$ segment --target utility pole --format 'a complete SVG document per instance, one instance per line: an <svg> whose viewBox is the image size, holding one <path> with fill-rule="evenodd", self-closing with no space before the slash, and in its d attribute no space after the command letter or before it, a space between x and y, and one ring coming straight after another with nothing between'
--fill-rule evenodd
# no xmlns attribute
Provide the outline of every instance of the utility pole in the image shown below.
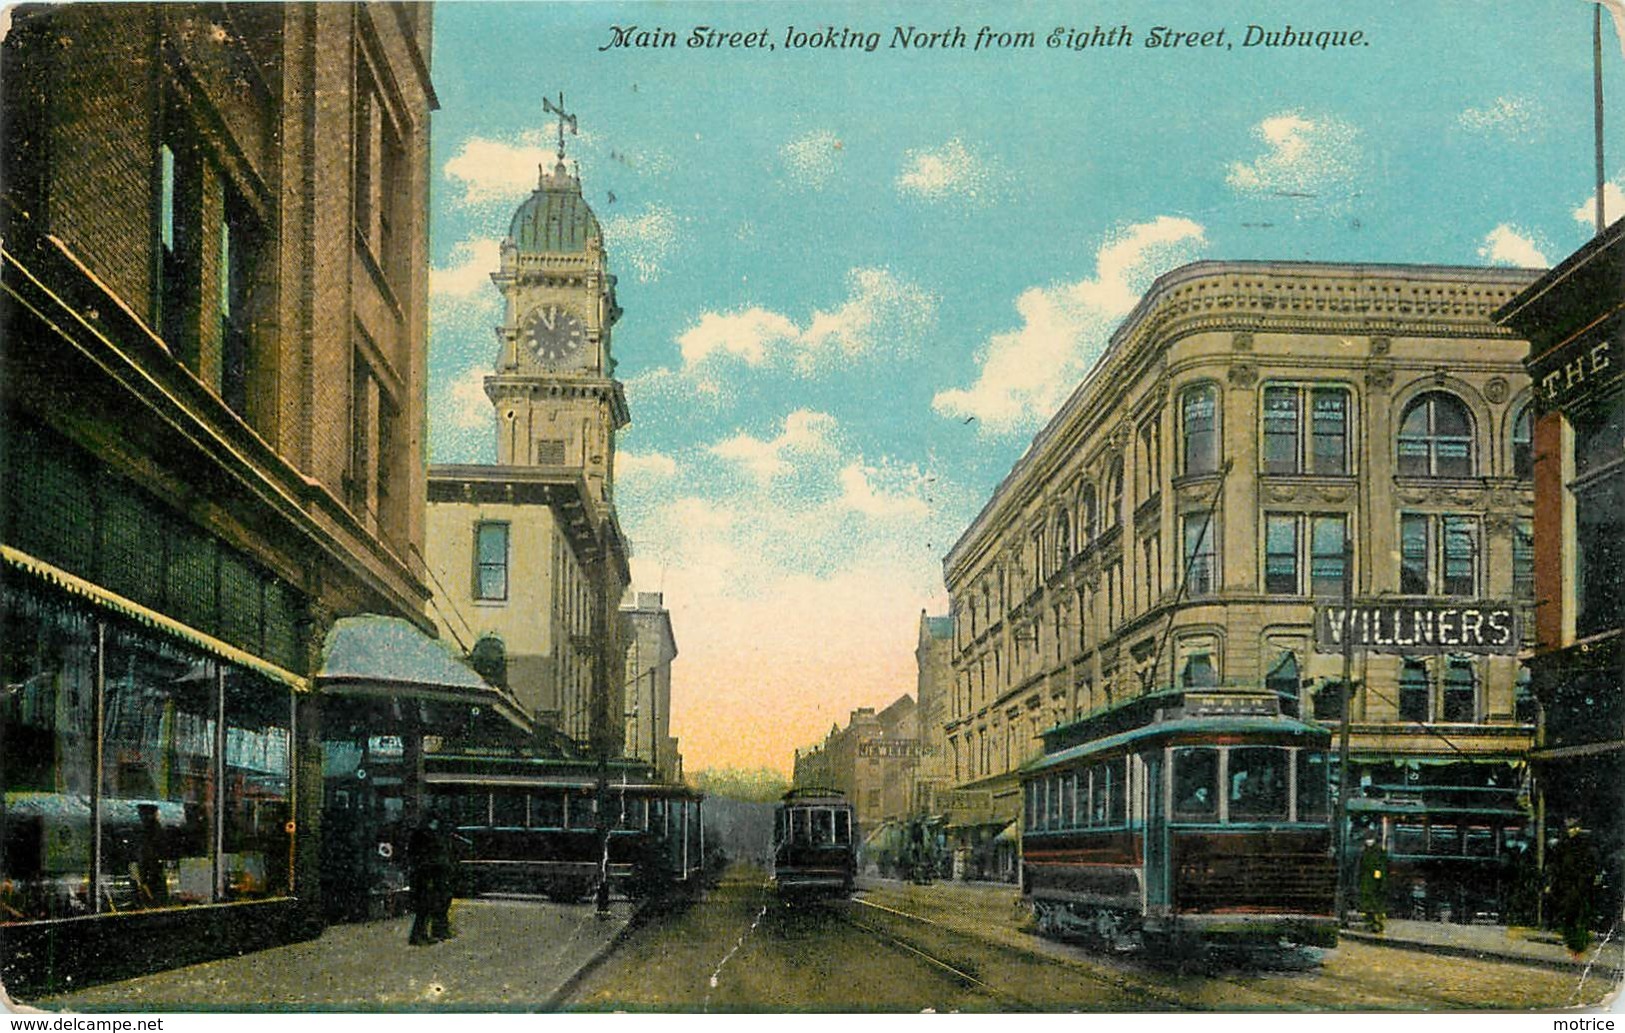
<svg viewBox="0 0 1625 1033"><path fill-rule="evenodd" d="M609 856L610 840L608 777L610 742L610 633L608 617L608 589L609 563L605 536L600 529L594 544L595 556L590 566L592 611L590 623L593 655L593 693L591 703L589 735L597 760L596 802L599 855L599 870L596 891L596 912L602 919L610 914Z"/></svg>
<svg viewBox="0 0 1625 1033"><path fill-rule="evenodd" d="M1352 535L1346 527L1343 557L1343 602L1341 708L1339 735L1339 760L1338 793L1333 841L1335 850L1337 918L1340 926L1345 923L1348 910L1347 896L1350 887L1346 869L1350 751L1350 731L1352 703L1352 666L1353 546Z"/></svg>

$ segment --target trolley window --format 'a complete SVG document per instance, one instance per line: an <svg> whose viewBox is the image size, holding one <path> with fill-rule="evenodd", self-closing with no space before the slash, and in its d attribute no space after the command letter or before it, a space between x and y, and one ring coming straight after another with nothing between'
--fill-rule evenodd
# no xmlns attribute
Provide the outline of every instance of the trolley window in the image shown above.
<svg viewBox="0 0 1625 1033"><path fill-rule="evenodd" d="M531 794L531 828L563 828L563 796L556 792L544 792Z"/></svg>
<svg viewBox="0 0 1625 1033"><path fill-rule="evenodd" d="M788 825L788 812L781 809L775 812L774 842L781 844L787 841Z"/></svg>
<svg viewBox="0 0 1625 1033"><path fill-rule="evenodd" d="M1175 821L1212 821L1217 819L1218 750L1199 746L1175 749L1173 757L1173 816Z"/></svg>
<svg viewBox="0 0 1625 1033"><path fill-rule="evenodd" d="M1469 827L1465 830L1464 851L1467 856L1472 857L1490 858L1496 856L1494 831L1491 827Z"/></svg>
<svg viewBox="0 0 1625 1033"><path fill-rule="evenodd" d="M1064 827L1074 825L1075 805L1075 795L1076 773L1069 772L1062 777L1061 794L1060 817L1057 824Z"/></svg>
<svg viewBox="0 0 1625 1033"><path fill-rule="evenodd" d="M1112 825L1126 825L1127 807L1127 760L1125 758L1106 763L1105 769L1109 794L1108 807L1108 823Z"/></svg>
<svg viewBox="0 0 1625 1033"><path fill-rule="evenodd" d="M493 792L492 809L492 825L496 827L523 828L526 824L526 800L524 795L506 791Z"/></svg>
<svg viewBox="0 0 1625 1033"><path fill-rule="evenodd" d="M1281 820L1288 816L1288 797L1287 752L1279 747L1237 747L1229 751L1229 817L1234 820L1268 819Z"/></svg>
<svg viewBox="0 0 1625 1033"><path fill-rule="evenodd" d="M1428 853L1433 855L1458 856L1462 853L1461 827L1454 825L1430 825L1428 835Z"/></svg>
<svg viewBox="0 0 1625 1033"><path fill-rule="evenodd" d="M1326 757L1324 753L1301 749L1297 756L1297 821L1325 820L1329 812L1329 783Z"/></svg>
<svg viewBox="0 0 1625 1033"><path fill-rule="evenodd" d="M810 816L808 811L804 809L798 809L792 812L792 832L791 837L792 841L804 843L809 842L811 838L809 828Z"/></svg>
<svg viewBox="0 0 1625 1033"><path fill-rule="evenodd" d="M851 817L850 812L843 810L834 811L836 842L841 845L848 845L852 842L851 829Z"/></svg>
<svg viewBox="0 0 1625 1033"><path fill-rule="evenodd" d="M834 812L826 809L816 809L811 812L811 835L813 845L827 845L834 842Z"/></svg>
<svg viewBox="0 0 1625 1033"><path fill-rule="evenodd" d="M571 793L566 795L566 815L567 827L571 829L596 829L596 801L591 795Z"/></svg>
<svg viewBox="0 0 1625 1033"><path fill-rule="evenodd" d="M1426 853L1426 827L1419 825L1402 825L1394 826L1393 835L1393 855L1422 855Z"/></svg>

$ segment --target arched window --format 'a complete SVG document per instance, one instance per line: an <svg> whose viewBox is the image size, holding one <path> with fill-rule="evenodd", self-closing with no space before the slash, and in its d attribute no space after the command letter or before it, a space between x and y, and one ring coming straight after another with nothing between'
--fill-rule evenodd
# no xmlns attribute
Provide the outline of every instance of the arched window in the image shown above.
<svg viewBox="0 0 1625 1033"><path fill-rule="evenodd" d="M1124 466L1123 461L1120 457L1113 460L1107 480L1108 505L1107 514L1107 526L1112 527L1120 525L1122 521Z"/></svg>
<svg viewBox="0 0 1625 1033"><path fill-rule="evenodd" d="M1520 478L1530 478L1533 474L1533 460L1532 437L1533 407L1526 405L1519 413L1513 423L1511 438L1512 468L1514 476Z"/></svg>
<svg viewBox="0 0 1625 1033"><path fill-rule="evenodd" d="M1295 655L1288 651L1281 654L1274 667L1270 669L1265 678L1266 690L1274 693L1280 702L1281 712L1287 716L1297 716L1300 708L1299 696L1301 689L1300 669Z"/></svg>
<svg viewBox="0 0 1625 1033"><path fill-rule="evenodd" d="M1063 568L1070 559L1072 546L1070 525L1066 512L1057 513L1055 521L1053 536L1055 555L1055 567L1057 571Z"/></svg>
<svg viewBox="0 0 1625 1033"><path fill-rule="evenodd" d="M1469 477L1474 473L1473 423L1466 405L1454 395L1439 391L1427 393L1412 401L1403 414L1398 437L1398 471L1402 476Z"/></svg>
<svg viewBox="0 0 1625 1033"><path fill-rule="evenodd" d="M1097 494L1093 483L1084 485L1079 508L1081 519L1079 546L1087 546L1098 535L1098 507Z"/></svg>
<svg viewBox="0 0 1625 1033"><path fill-rule="evenodd" d="M1205 384L1185 389L1181 396L1182 474L1193 475L1213 473L1218 469L1217 392L1213 385Z"/></svg>

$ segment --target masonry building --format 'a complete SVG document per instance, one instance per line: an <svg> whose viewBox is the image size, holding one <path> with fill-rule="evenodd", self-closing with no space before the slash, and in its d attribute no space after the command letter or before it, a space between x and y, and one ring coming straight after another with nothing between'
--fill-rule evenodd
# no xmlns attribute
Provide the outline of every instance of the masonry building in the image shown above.
<svg viewBox="0 0 1625 1033"><path fill-rule="evenodd" d="M682 760L678 740L671 736L672 682L672 663L678 652L669 610L665 609L662 592L636 592L634 604L621 606L622 619L628 624L626 655L623 684L626 756L648 762L655 770L658 778L670 782L682 782Z"/></svg>
<svg viewBox="0 0 1625 1033"><path fill-rule="evenodd" d="M154 968L315 933L321 926L322 724L314 689L329 631L346 616L375 613L425 635L427 587L421 562L426 312L430 9L421 3L277 4L39 5L13 8L3 50L4 132L0 324L6 345L3 391L3 693L0 703L1 976L12 993Z"/></svg>
<svg viewBox="0 0 1625 1033"><path fill-rule="evenodd" d="M1447 607L1488 599L1517 609L1533 602L1528 378L1520 365L1525 346L1489 318L1537 275L1514 270L1304 263L1201 262L1161 276L1112 336L1100 360L1013 468L943 561L954 621L954 690L946 734L957 808L949 811L963 870L1013 875L1010 852L1018 820L1016 771L1041 751L1040 732L1159 688L1234 685L1274 689L1286 712L1335 725L1343 720L1341 659L1316 647L1315 613L1350 590L1361 600ZM1534 727L1517 657L1413 640L1414 645L1354 657L1350 817L1380 833L1421 906L1437 917L1495 910L1495 865L1525 837L1524 764Z"/></svg>

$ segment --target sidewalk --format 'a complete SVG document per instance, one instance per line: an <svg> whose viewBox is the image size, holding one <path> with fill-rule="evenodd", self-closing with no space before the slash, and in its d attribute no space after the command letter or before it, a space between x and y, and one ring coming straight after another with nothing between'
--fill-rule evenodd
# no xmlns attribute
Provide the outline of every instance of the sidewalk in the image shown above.
<svg viewBox="0 0 1625 1033"><path fill-rule="evenodd" d="M562 905L532 900L481 899L456 901L452 913L454 939L425 947L408 947L409 917L330 927L317 939L20 1003L51 1011L467 1011L490 1010L532 1011L546 1009L567 983L609 951L632 921L634 905L616 901L607 920L598 918L591 904Z"/></svg>
<svg viewBox="0 0 1625 1033"><path fill-rule="evenodd" d="M1556 933L1534 929L1487 925L1466 925L1389 919L1383 933L1376 934L1357 927L1343 929L1341 937L1397 948L1451 956L1508 960L1566 971L1591 971L1596 975L1617 980L1625 975L1625 930L1616 930L1611 939L1601 935L1583 957L1576 957L1570 953Z"/></svg>

